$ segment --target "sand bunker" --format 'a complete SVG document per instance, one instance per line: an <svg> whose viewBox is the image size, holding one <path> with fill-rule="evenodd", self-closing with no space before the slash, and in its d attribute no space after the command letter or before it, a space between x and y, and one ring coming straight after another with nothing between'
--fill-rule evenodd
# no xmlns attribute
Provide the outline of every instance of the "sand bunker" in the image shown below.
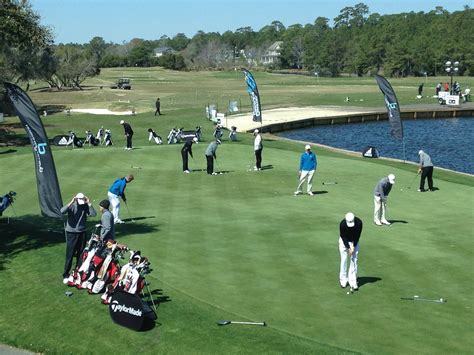
<svg viewBox="0 0 474 355"><path fill-rule="evenodd" d="M134 113L131 111L120 111L122 112L115 111L111 111L107 109L94 109L90 108L92 109L71 109L71 112L84 113L99 115L131 115Z"/></svg>

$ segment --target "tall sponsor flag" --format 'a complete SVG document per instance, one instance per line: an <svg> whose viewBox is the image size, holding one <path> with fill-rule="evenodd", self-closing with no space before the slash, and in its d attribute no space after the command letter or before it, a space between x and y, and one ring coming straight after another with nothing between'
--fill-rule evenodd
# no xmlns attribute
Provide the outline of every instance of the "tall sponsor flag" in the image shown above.
<svg viewBox="0 0 474 355"><path fill-rule="evenodd" d="M256 82L252 74L246 69L242 69L244 74L247 85L247 90L250 96L253 112L253 121L258 122L262 122L261 109L260 98Z"/></svg>
<svg viewBox="0 0 474 355"><path fill-rule="evenodd" d="M379 75L375 75L375 78L380 89L384 95L385 103L387 107L389 117L389 121L391 126L391 136L399 139L403 139L403 127L400 114L400 109L398 101L394 91L392 87L388 81L383 77Z"/></svg>
<svg viewBox="0 0 474 355"><path fill-rule="evenodd" d="M31 143L34 157L40 208L44 216L61 218L60 210L62 206L62 200L53 157L46 133L44 127L31 99L22 89L15 85L10 83L4 83L8 96L16 110L21 122L27 133Z"/></svg>

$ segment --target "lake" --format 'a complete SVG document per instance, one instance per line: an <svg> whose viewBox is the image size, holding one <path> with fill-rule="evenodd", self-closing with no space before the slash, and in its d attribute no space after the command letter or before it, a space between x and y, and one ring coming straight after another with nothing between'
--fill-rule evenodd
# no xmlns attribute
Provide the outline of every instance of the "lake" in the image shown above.
<svg viewBox="0 0 474 355"><path fill-rule="evenodd" d="M474 118L465 117L461 118L433 119L403 120L406 161L419 162L418 151L423 150L431 156L434 165L456 171L474 174L474 156L473 152L474 136ZM403 159L403 141L390 137L390 125L388 121L376 121L372 122L355 123L319 126L282 132L277 134L288 139L307 141L358 152L362 152L365 147L370 146L376 147L381 157Z"/></svg>

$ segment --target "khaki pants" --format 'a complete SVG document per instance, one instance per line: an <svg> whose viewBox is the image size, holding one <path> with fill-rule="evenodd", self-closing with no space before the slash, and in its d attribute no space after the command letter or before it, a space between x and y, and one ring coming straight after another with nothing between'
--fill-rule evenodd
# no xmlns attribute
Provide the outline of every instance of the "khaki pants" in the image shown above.
<svg viewBox="0 0 474 355"><path fill-rule="evenodd" d="M380 197L378 196L374 196L374 223L386 221L386 201L382 201Z"/></svg>

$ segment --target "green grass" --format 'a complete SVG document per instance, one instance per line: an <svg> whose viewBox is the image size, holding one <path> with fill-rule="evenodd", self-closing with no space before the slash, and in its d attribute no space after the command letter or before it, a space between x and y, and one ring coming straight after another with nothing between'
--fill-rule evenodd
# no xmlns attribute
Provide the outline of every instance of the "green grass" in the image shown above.
<svg viewBox="0 0 474 355"><path fill-rule="evenodd" d="M238 143L226 141L217 151L217 168L230 173L212 177L199 170L188 175L181 172L180 146L148 145L146 128L153 127L163 136L174 125L192 128L199 124L204 126L204 139L209 141L213 129L202 116L202 110L190 102L155 119L150 112L131 118L135 133L135 150L126 153L118 116L52 115L44 119L50 137L74 128L78 133L102 125L113 128L116 146L79 149L54 148L54 154L64 202L80 190L97 202L106 197L106 190L114 179L131 172L137 177L127 188L128 205L136 221L116 227L118 240L148 256L154 270L149 279L152 289L159 289L158 325L149 332L135 333L112 323L106 307L100 304L98 297L75 290L73 297L65 297L61 277L65 247L63 234L46 232L50 228L60 231L62 223L39 216L31 148L0 148L0 185L6 191L12 189L19 192L14 207L18 216L7 226L5 216L0 219L0 298L2 305L0 320L0 342L39 352L56 353L116 352L123 353L345 353L446 353L469 354L473 346L473 261L471 250L473 231L473 177L435 170L436 192L421 194L407 188L414 175L413 165L352 157L317 147L319 166L314 182L315 197L293 196L301 144L264 137L263 164L274 167L257 173L245 171L253 163L252 136L240 134ZM359 264L360 291L350 296L338 286L338 224L347 211L352 211L364 221ZM372 190L378 179L393 172L398 180L389 197L388 218L399 221L390 227L377 227L371 223L373 207ZM218 319L266 321L269 327L216 326ZM193 146L194 159L189 162L191 169L205 169L205 143ZM414 295L430 298L447 298L446 304L403 301L399 298ZM189 73L190 79L200 76L231 81L233 73ZM184 87L186 74L162 72L168 81L175 74ZM142 70L122 73L132 78L147 76ZM56 94L34 93L52 101ZM87 91L73 98L80 105ZM273 75L259 73L263 83ZM188 89L188 94L202 85L194 83ZM325 181L337 181L338 185L321 185ZM155 95L146 88L151 103ZM122 218L128 218L126 209L121 209ZM132 166L141 166L143 170L130 170ZM207 95L207 87L201 90L201 96ZM99 218L90 219L91 227Z"/></svg>

